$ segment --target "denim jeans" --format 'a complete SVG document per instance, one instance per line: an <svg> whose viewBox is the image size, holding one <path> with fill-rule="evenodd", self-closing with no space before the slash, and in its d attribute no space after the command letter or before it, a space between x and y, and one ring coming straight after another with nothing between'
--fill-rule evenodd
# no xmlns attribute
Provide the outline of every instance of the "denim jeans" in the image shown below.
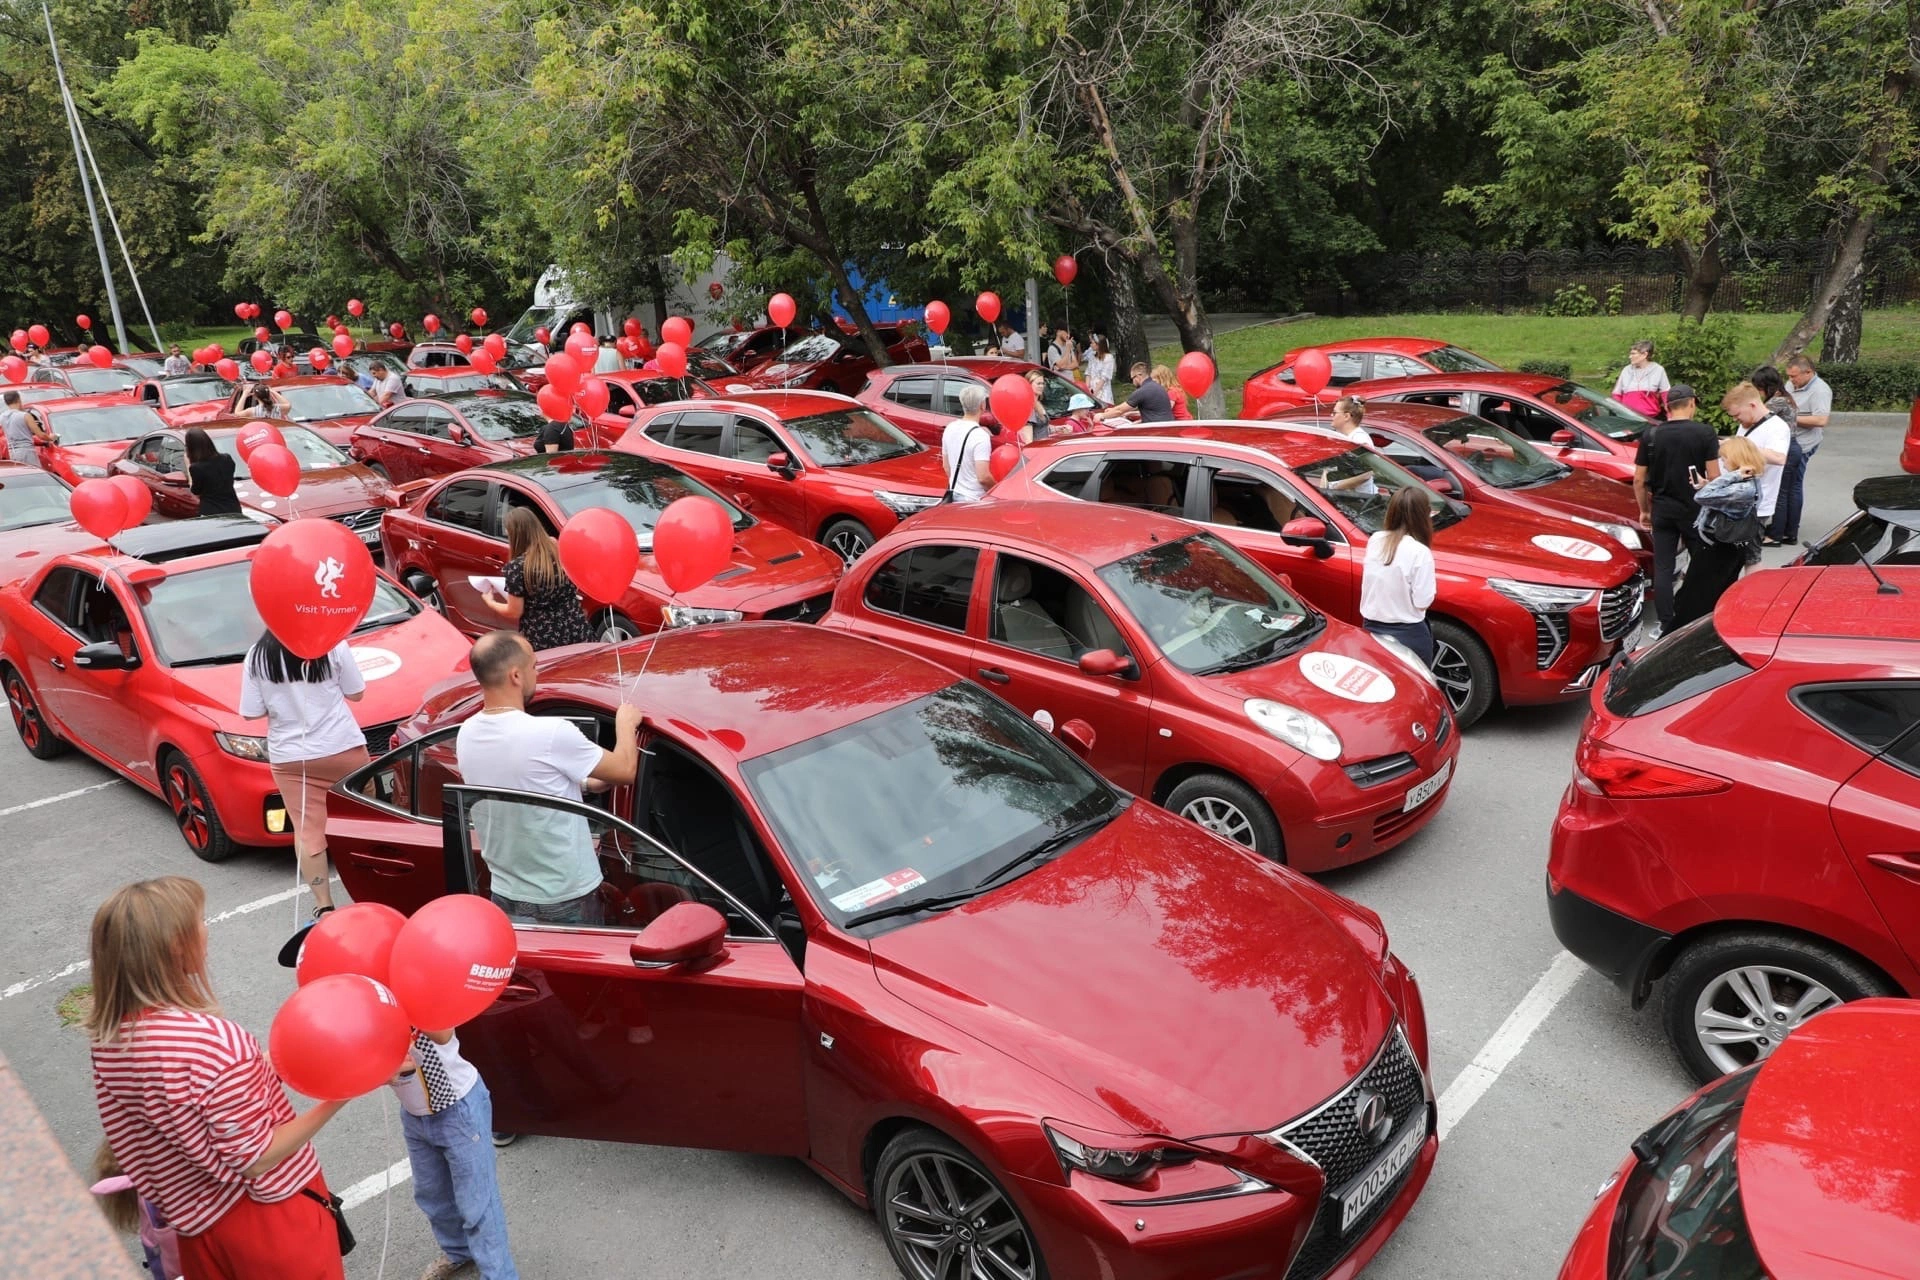
<svg viewBox="0 0 1920 1280"><path fill-rule="evenodd" d="M402 1125L413 1176L415 1202L428 1219L434 1235L445 1256L456 1262L474 1261L483 1280L518 1280L518 1273L509 1248L504 1210L497 1185L490 1092L480 1080L463 1099L448 1109L424 1117L402 1112Z"/></svg>
<svg viewBox="0 0 1920 1280"><path fill-rule="evenodd" d="M518 923L597 925L604 923L604 915L598 891L578 897L553 903L533 903L514 900L497 893L490 894L492 901Z"/></svg>
<svg viewBox="0 0 1920 1280"><path fill-rule="evenodd" d="M1389 637L1405 646L1430 667L1434 659L1435 646L1430 626L1425 620L1415 623L1386 623L1367 620L1363 628L1369 632Z"/></svg>
<svg viewBox="0 0 1920 1280"><path fill-rule="evenodd" d="M1804 502L1805 478L1808 461L1818 451L1819 445L1805 451L1795 440L1790 445L1783 469L1780 489L1774 515L1765 532L1775 540L1792 544L1798 542L1800 521Z"/></svg>

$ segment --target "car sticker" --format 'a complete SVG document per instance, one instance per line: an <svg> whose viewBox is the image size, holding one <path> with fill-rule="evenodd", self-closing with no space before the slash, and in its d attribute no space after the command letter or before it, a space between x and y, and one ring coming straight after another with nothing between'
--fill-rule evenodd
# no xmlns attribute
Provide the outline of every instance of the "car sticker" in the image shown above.
<svg viewBox="0 0 1920 1280"><path fill-rule="evenodd" d="M381 679L398 671L402 665L400 657L391 650L374 647L356 647L351 650L363 679L370 681Z"/></svg>
<svg viewBox="0 0 1920 1280"><path fill-rule="evenodd" d="M1395 688L1390 678L1374 667L1345 655L1331 652L1310 652L1299 660L1300 670L1309 682L1324 691L1344 699L1364 703L1384 703L1394 696Z"/></svg>
<svg viewBox="0 0 1920 1280"><path fill-rule="evenodd" d="M1612 558L1605 548L1586 540L1558 535L1535 535L1531 540L1532 544L1541 549L1553 554L1576 560L1602 562Z"/></svg>
<svg viewBox="0 0 1920 1280"><path fill-rule="evenodd" d="M926 878L912 868L905 868L831 898L833 905L842 912L851 912L897 896L926 883Z"/></svg>
<svg viewBox="0 0 1920 1280"><path fill-rule="evenodd" d="M1304 615L1296 613L1288 613L1277 615L1271 615L1259 609L1252 609L1249 614L1254 622L1265 629L1285 632L1294 629L1305 620Z"/></svg>

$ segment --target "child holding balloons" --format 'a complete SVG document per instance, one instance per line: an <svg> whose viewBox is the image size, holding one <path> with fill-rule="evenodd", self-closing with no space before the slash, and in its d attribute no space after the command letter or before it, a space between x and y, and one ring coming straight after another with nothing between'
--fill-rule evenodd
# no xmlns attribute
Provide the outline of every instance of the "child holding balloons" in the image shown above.
<svg viewBox="0 0 1920 1280"><path fill-rule="evenodd" d="M401 1103L403 1132L412 1173L415 1203L427 1218L443 1256L423 1273L421 1280L445 1280L472 1263L482 1280L519 1280L508 1242L504 1209L498 1186L493 1135L491 1095L475 1068L463 1057L454 1031L413 1031L410 1056L390 1084Z"/></svg>

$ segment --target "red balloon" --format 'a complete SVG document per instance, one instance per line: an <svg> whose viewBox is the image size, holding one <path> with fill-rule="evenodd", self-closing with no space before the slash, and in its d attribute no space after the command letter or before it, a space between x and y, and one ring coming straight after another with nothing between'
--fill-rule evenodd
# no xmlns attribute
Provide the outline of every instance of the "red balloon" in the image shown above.
<svg viewBox="0 0 1920 1280"><path fill-rule="evenodd" d="M454 345L462 354L470 355L474 348L473 340L469 335L462 333L455 336Z"/></svg>
<svg viewBox="0 0 1920 1280"><path fill-rule="evenodd" d="M393 989L413 1026L429 1031L453 1029L487 1009L510 979L517 959L517 942L507 914L487 899L472 894L450 894L427 903L407 921L393 947L388 964ZM631 541L631 530L616 518Z"/></svg>
<svg viewBox="0 0 1920 1280"><path fill-rule="evenodd" d="M429 313L423 317L423 328L430 334L437 333L441 326L440 318L435 314Z"/></svg>
<svg viewBox="0 0 1920 1280"><path fill-rule="evenodd" d="M497 361L493 352L486 348L482 348L472 353L470 360L473 369L481 373L490 374L497 370Z"/></svg>
<svg viewBox="0 0 1920 1280"><path fill-rule="evenodd" d="M1069 287L1077 276L1078 266L1077 261L1071 254L1062 254L1055 259L1052 267L1053 275L1060 285Z"/></svg>
<svg viewBox="0 0 1920 1280"><path fill-rule="evenodd" d="M271 340L272 336L271 332L264 326L258 326L254 331L254 336L257 342L263 343L267 343Z"/></svg>
<svg viewBox="0 0 1920 1280"><path fill-rule="evenodd" d="M353 298L348 300L347 307L349 313L355 317L360 317L364 314L365 308L364 304L359 298Z"/></svg>
<svg viewBox="0 0 1920 1280"><path fill-rule="evenodd" d="M574 321L569 328L569 334L591 333L591 328L585 321Z"/></svg>
<svg viewBox="0 0 1920 1280"><path fill-rule="evenodd" d="M537 405L543 416L554 422L565 422L571 418L573 411L572 403L568 396L550 381L546 385L542 386L536 394Z"/></svg>
<svg viewBox="0 0 1920 1280"><path fill-rule="evenodd" d="M331 344L333 350L336 355L343 359L351 355L355 345L353 338L348 333L336 333Z"/></svg>
<svg viewBox="0 0 1920 1280"><path fill-rule="evenodd" d="M596 361L598 350L598 343L592 332L583 328L570 333L565 344L565 350L581 362L584 370L590 370Z"/></svg>
<svg viewBox="0 0 1920 1280"><path fill-rule="evenodd" d="M112 351L102 345L95 345L88 348L86 355L89 362L99 368L106 368L112 365L114 358Z"/></svg>
<svg viewBox="0 0 1920 1280"><path fill-rule="evenodd" d="M391 953L407 919L401 912L383 904L359 901L326 914L305 936L296 965L296 980L300 986L335 974L356 974L387 985Z"/></svg>
<svg viewBox="0 0 1920 1280"><path fill-rule="evenodd" d="M475 307L470 314L470 318L474 327L484 329L488 321L488 314L484 309Z"/></svg>
<svg viewBox="0 0 1920 1280"><path fill-rule="evenodd" d="M395 321L388 326L388 332L393 339L398 340L404 336L405 331L404 326L401 322Z"/></svg>
<svg viewBox="0 0 1920 1280"><path fill-rule="evenodd" d="M578 358L564 351L548 357L544 367L545 376L549 385L553 386L565 397L570 397L577 391L585 369Z"/></svg>
<svg viewBox="0 0 1920 1280"><path fill-rule="evenodd" d="M1331 375L1331 364L1325 352L1317 348L1308 348L1296 356L1292 366L1295 385L1310 395L1317 395L1329 382Z"/></svg>
<svg viewBox="0 0 1920 1280"><path fill-rule="evenodd" d="M607 384L602 378L595 376L588 376L583 378L575 397L575 403L590 420L606 412L610 401L610 391Z"/></svg>
<svg viewBox="0 0 1920 1280"><path fill-rule="evenodd" d="M76 324L83 331L90 330L92 326L92 321L91 317L85 314L76 315Z"/></svg>
<svg viewBox="0 0 1920 1280"><path fill-rule="evenodd" d="M767 310L770 321L775 325L785 329L792 324L798 309L793 298L785 292L774 294L769 300Z"/></svg>
<svg viewBox="0 0 1920 1280"><path fill-rule="evenodd" d="M27 333L32 344L43 348L47 346L50 338L49 330L43 325L35 324L29 327Z"/></svg>
<svg viewBox="0 0 1920 1280"><path fill-rule="evenodd" d="M248 318L248 305L244 302L234 304L233 311L237 319L244 320Z"/></svg>
<svg viewBox="0 0 1920 1280"><path fill-rule="evenodd" d="M24 352L29 344L29 336L25 329L16 329L11 333L10 343L15 352Z"/></svg>
<svg viewBox="0 0 1920 1280"><path fill-rule="evenodd" d="M290 497L299 485L301 472L297 457L282 444L264 443L256 447L246 460L252 476L253 483L266 492L281 497Z"/></svg>
<svg viewBox="0 0 1920 1280"><path fill-rule="evenodd" d="M633 527L611 510L596 507L583 510L566 521L558 541L559 556L569 577L587 599L601 606L618 602L630 589L639 560L638 542Z"/></svg>
<svg viewBox="0 0 1920 1280"><path fill-rule="evenodd" d="M1021 459L1021 449L1016 441L1008 441L997 446L991 451L989 459L989 472L996 483L1002 480L1015 469Z"/></svg>
<svg viewBox="0 0 1920 1280"><path fill-rule="evenodd" d="M691 322L681 316L671 316L661 325L661 337L663 342L676 344L684 348L690 344L693 334Z"/></svg>
<svg viewBox="0 0 1920 1280"><path fill-rule="evenodd" d="M338 315L329 314L325 321L330 330L337 330L342 326Z"/></svg>
<svg viewBox="0 0 1920 1280"><path fill-rule="evenodd" d="M534 336L537 343L542 346L550 346L552 336L550 330L544 326L538 326L534 332Z"/></svg>
<svg viewBox="0 0 1920 1280"><path fill-rule="evenodd" d="M367 545L341 522L318 517L295 519L274 529L254 552L249 578L251 595L264 624L288 649L304 659L320 659L349 635L362 620L373 597L377 575ZM249 465L258 470L258 453Z"/></svg>
<svg viewBox="0 0 1920 1280"><path fill-rule="evenodd" d="M294 318L290 312L282 309L275 312L274 317L275 326L282 331L286 331L292 327Z"/></svg>
<svg viewBox="0 0 1920 1280"><path fill-rule="evenodd" d="M1001 313L1001 301L997 294L990 291L983 291L976 297L975 308L980 318L990 325L997 321Z"/></svg>
<svg viewBox="0 0 1920 1280"><path fill-rule="evenodd" d="M504 336L497 332L486 335L482 344L485 350L493 355L496 360L505 358L507 354L507 342Z"/></svg>
<svg viewBox="0 0 1920 1280"><path fill-rule="evenodd" d="M316 347L311 349L308 356L311 367L317 372L324 372L330 364L332 359L330 353L324 348Z"/></svg>
<svg viewBox="0 0 1920 1280"><path fill-rule="evenodd" d="M663 511L654 528L652 551L657 568L671 591L677 593L693 589L709 581L730 564L734 538L732 522L724 508L710 498L692 495L675 500Z"/></svg>
<svg viewBox="0 0 1920 1280"><path fill-rule="evenodd" d="M642 326L637 318L629 317L623 322L623 333L629 338L638 338L642 331Z"/></svg>
<svg viewBox="0 0 1920 1280"><path fill-rule="evenodd" d="M270 445L285 449L285 439L280 429L270 421L257 420L250 425L242 429L236 438L236 450L243 461L250 461L255 451L264 446Z"/></svg>
<svg viewBox="0 0 1920 1280"><path fill-rule="evenodd" d="M630 348L634 358L645 360L651 358L654 353L654 348L643 332L639 338L632 340Z"/></svg>
<svg viewBox="0 0 1920 1280"><path fill-rule="evenodd" d="M990 387L989 402L996 420L1010 431L1016 432L1030 419L1035 403L1035 394L1032 386L1022 374L1006 374L996 379Z"/></svg>
<svg viewBox="0 0 1920 1280"><path fill-rule="evenodd" d="M24 359L16 355L11 355L0 361L0 371L9 383L21 383L26 379L29 367Z"/></svg>
<svg viewBox="0 0 1920 1280"><path fill-rule="evenodd" d="M1177 372L1178 380L1188 395L1196 399L1203 397L1214 382L1216 371L1212 358L1203 352L1188 352L1178 361Z"/></svg>
<svg viewBox="0 0 1920 1280"><path fill-rule="evenodd" d="M925 322L928 329L939 335L944 335L951 319L950 310L943 301L935 300L927 303L924 309Z"/></svg>
<svg viewBox="0 0 1920 1280"><path fill-rule="evenodd" d="M236 361L225 357L216 359L213 367L218 375L224 380L231 382L239 380L240 376L240 367Z"/></svg>
<svg viewBox="0 0 1920 1280"><path fill-rule="evenodd" d="M660 345L654 357L661 371L669 377L678 378L685 376L688 365L686 350L678 344L667 342Z"/></svg>
<svg viewBox="0 0 1920 1280"><path fill-rule="evenodd" d="M106 481L121 493L126 509L123 518L122 529L131 528L144 522L151 513L153 504L152 494L147 485L135 476L127 475L117 475Z"/></svg>
<svg viewBox="0 0 1920 1280"><path fill-rule="evenodd" d="M107 479L84 480L70 494L70 512L75 522L97 538L106 539L126 528L127 507L125 495Z"/></svg>
<svg viewBox="0 0 1920 1280"><path fill-rule="evenodd" d="M615 349L622 356L630 359L635 357L637 345L631 337L623 335L615 340Z"/></svg>
<svg viewBox="0 0 1920 1280"><path fill-rule="evenodd" d="M270 373L274 364L272 354L264 350L256 350L250 355L249 362L256 371L262 374Z"/></svg>
<svg viewBox="0 0 1920 1280"><path fill-rule="evenodd" d="M209 344L206 349L216 361L224 358L226 354L222 345L216 342Z"/></svg>
<svg viewBox="0 0 1920 1280"><path fill-rule="evenodd" d="M257 319L262 313L262 306L256 302L248 302L248 318L253 319Z"/></svg>
<svg viewBox="0 0 1920 1280"><path fill-rule="evenodd" d="M359 974L341 973L317 979L296 989L275 1015L269 1032L269 1052L273 1067L284 1083L305 1096L326 1101L343 1101L368 1092L387 1082L406 1060L412 1042L409 1018L395 994L382 984Z"/></svg>

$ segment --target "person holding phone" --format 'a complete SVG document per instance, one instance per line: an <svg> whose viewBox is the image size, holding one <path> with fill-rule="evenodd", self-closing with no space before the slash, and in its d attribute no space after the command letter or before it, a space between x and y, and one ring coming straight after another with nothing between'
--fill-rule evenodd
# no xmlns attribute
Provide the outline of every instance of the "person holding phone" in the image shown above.
<svg viewBox="0 0 1920 1280"><path fill-rule="evenodd" d="M556 543L530 509L517 506L509 511L505 521L510 557L503 574L504 591L488 590L482 597L483 603L503 620L516 624L534 651L590 642L595 638L580 595L560 563Z"/></svg>
<svg viewBox="0 0 1920 1280"><path fill-rule="evenodd" d="M1719 474L1719 443L1714 430L1696 418L1697 396L1691 385L1675 384L1667 390L1667 421L1643 433L1636 452L1634 487L1642 522L1651 528L1653 545L1655 627L1642 634L1647 642L1672 629L1675 623L1675 575L1679 551L1684 545L1692 556L1701 542L1694 528L1699 512L1695 491Z"/></svg>

